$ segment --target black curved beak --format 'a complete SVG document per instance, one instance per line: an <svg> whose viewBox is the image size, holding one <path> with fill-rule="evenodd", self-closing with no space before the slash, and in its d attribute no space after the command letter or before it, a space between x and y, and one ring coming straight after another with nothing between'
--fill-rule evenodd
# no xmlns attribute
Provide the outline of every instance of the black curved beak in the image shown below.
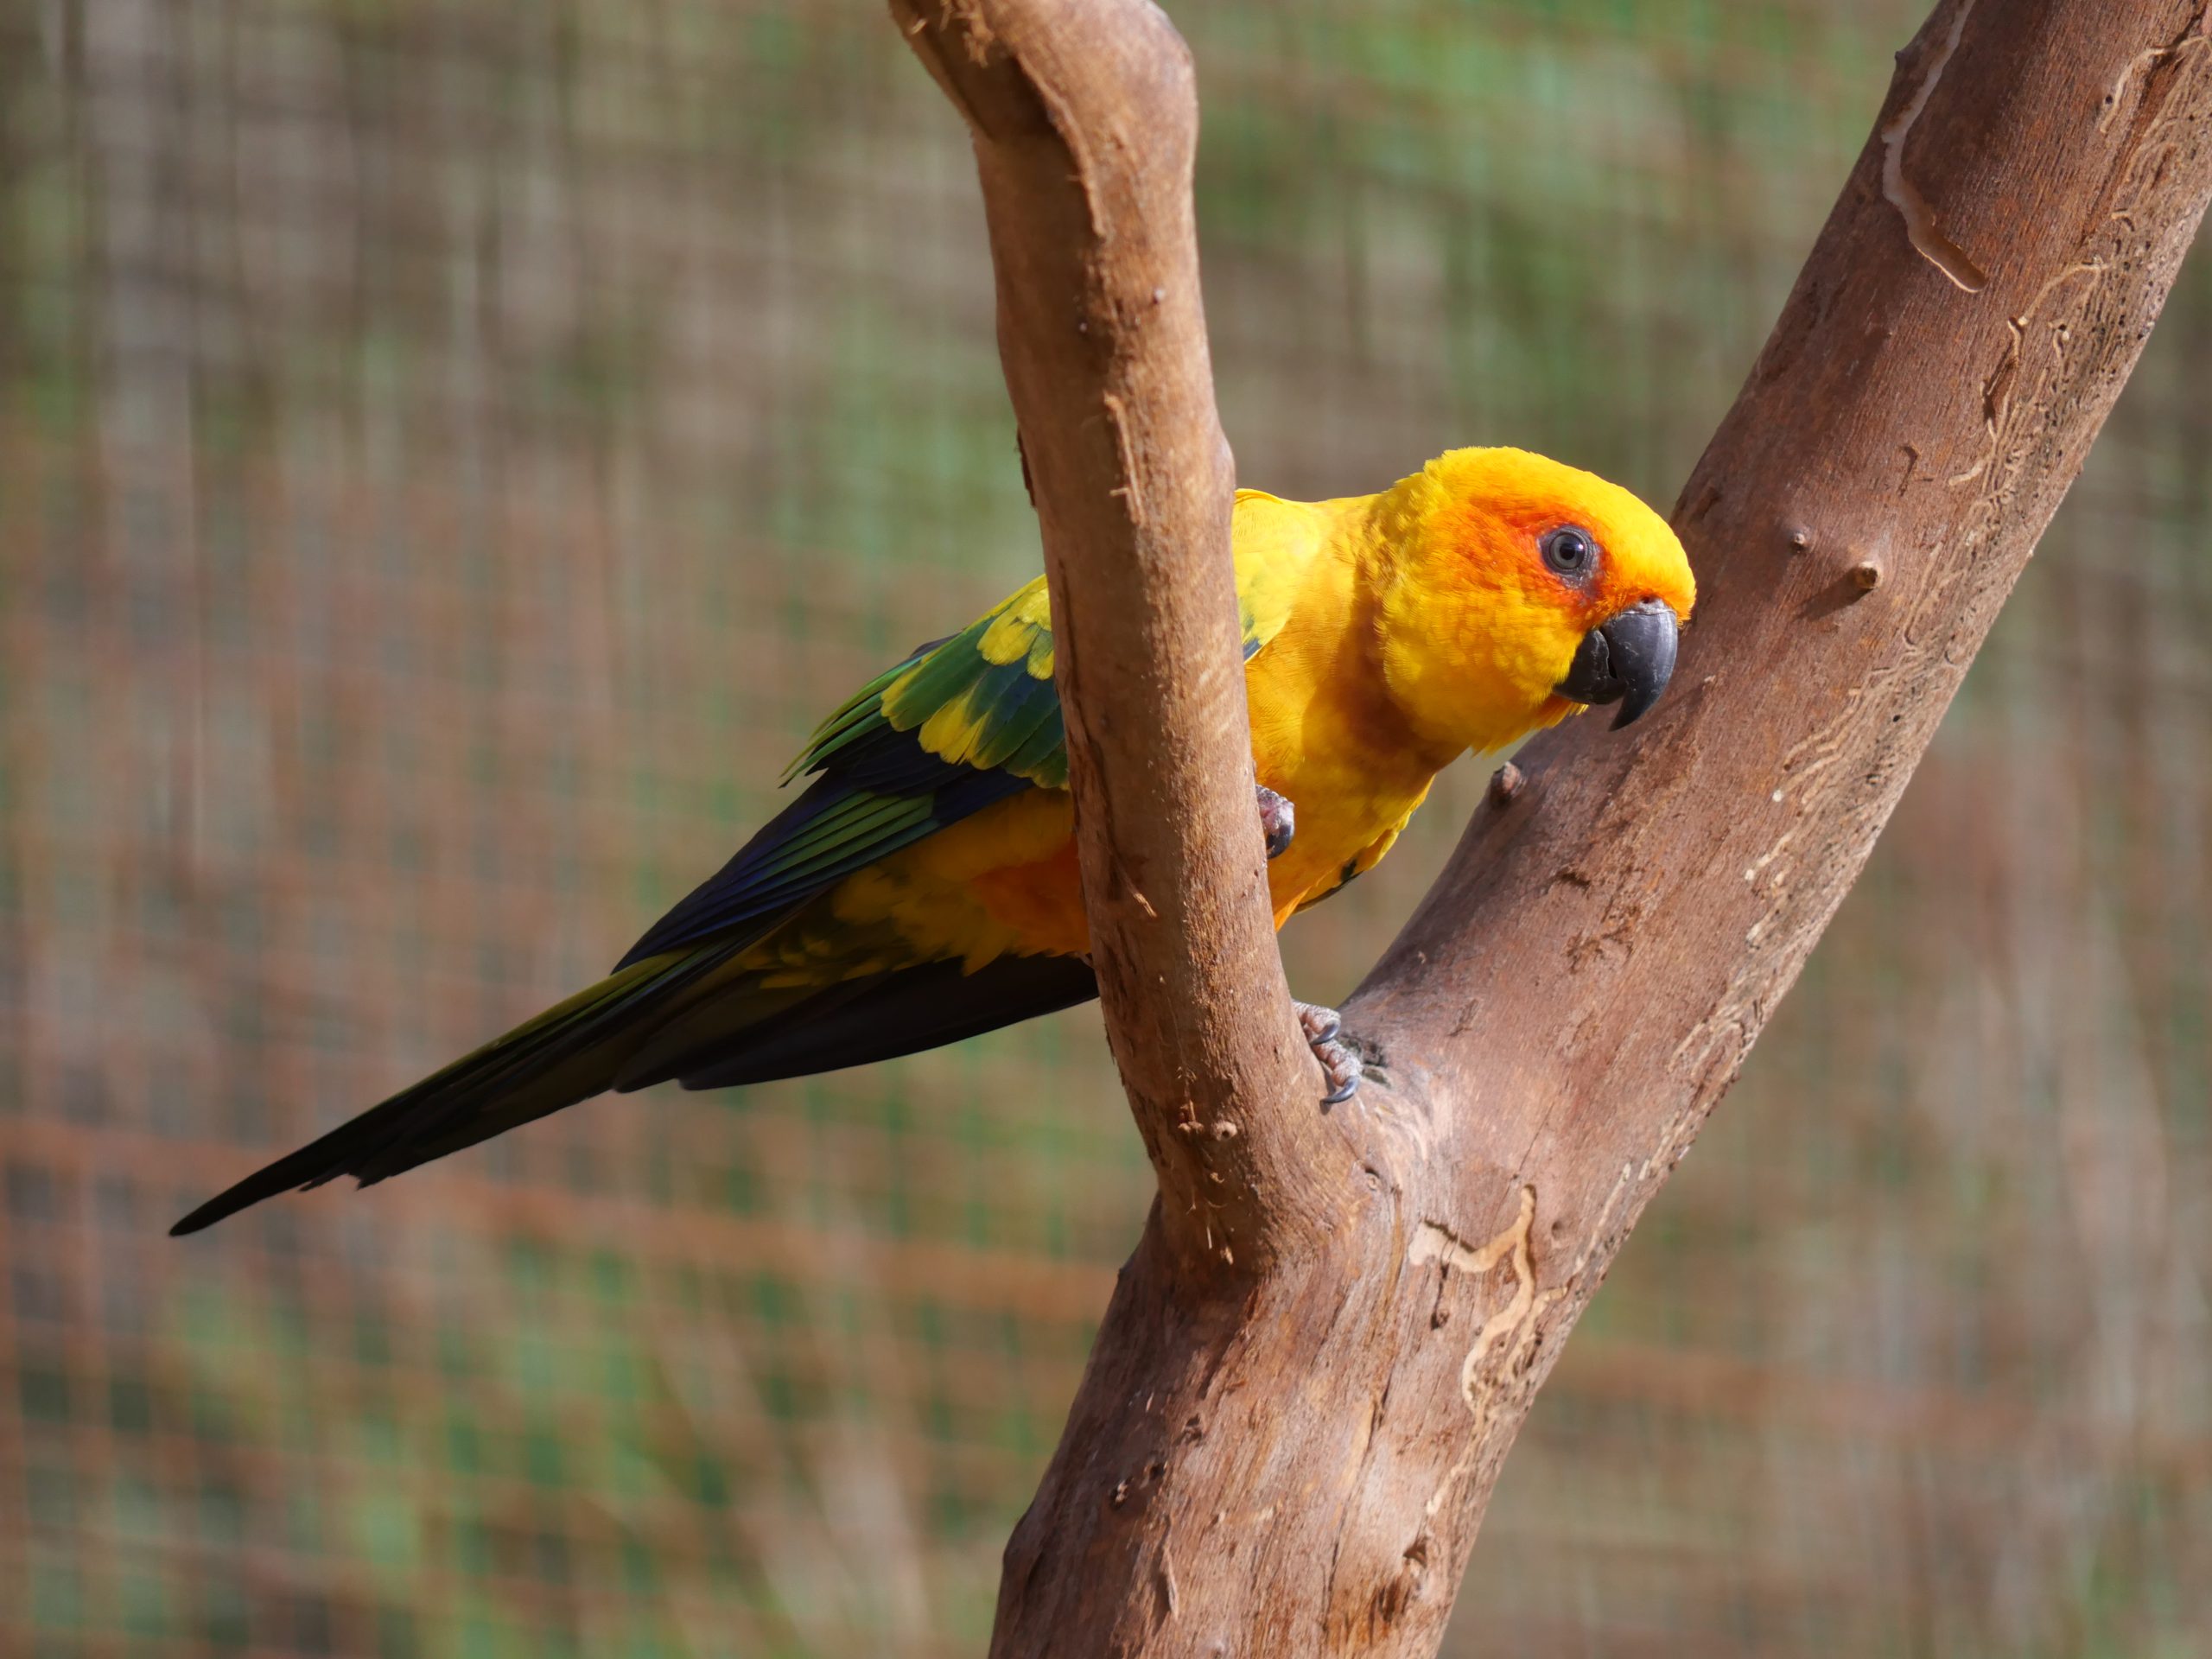
<svg viewBox="0 0 2212 1659"><path fill-rule="evenodd" d="M1624 611L1585 635L1565 677L1554 688L1558 694L1589 705L1621 703L1612 728L1618 730L1636 721L1658 701L1671 678L1676 658L1680 629L1678 616L1662 601L1649 599Z"/></svg>

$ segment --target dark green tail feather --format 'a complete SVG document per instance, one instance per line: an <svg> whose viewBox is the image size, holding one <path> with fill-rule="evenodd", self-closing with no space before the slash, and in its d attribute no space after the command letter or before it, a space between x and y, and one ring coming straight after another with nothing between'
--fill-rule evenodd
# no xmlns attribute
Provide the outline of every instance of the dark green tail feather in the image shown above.
<svg viewBox="0 0 2212 1659"><path fill-rule="evenodd" d="M270 1196L318 1185L347 1173L369 1185L607 1090L622 1062L658 1021L644 1017L733 954L726 948L636 963L565 1001L244 1179L191 1212L170 1230L173 1236L196 1232Z"/></svg>
<svg viewBox="0 0 2212 1659"><path fill-rule="evenodd" d="M238 1183L177 1223L172 1235L193 1234L265 1198L351 1175L368 1185L601 1093L678 1079L688 1088L719 1088L841 1069L928 1049L1090 999L1096 989L1089 964L1073 957L1007 957L968 973L957 960L925 963L809 991L767 988L750 979L713 984L702 998L686 995L752 943L747 939L635 963Z"/></svg>

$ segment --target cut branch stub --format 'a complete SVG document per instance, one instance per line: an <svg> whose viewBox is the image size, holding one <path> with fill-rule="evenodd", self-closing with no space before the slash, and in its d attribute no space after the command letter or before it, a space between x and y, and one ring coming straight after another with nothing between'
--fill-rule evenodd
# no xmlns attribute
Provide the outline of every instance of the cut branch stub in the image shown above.
<svg viewBox="0 0 2212 1659"><path fill-rule="evenodd" d="M911 43L969 123L978 161L997 283L1000 347L1044 541L1084 886L1107 1031L1162 1189L1161 1220L1179 1261L1238 1278L1326 1233L1352 1166L1341 1141L1317 1109L1325 1088L1294 1022L1274 938L1253 780L1230 541L1234 470L1214 406L1191 198L1198 107L1188 51L1161 11L1142 0L892 0ZM1204 1132L1223 1121L1240 1126L1230 1137Z"/></svg>

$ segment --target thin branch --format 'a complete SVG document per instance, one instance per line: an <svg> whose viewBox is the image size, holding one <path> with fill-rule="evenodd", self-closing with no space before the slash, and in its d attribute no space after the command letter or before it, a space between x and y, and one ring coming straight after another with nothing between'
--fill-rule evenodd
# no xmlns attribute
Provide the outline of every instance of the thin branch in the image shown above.
<svg viewBox="0 0 2212 1659"><path fill-rule="evenodd" d="M1149 0L892 0L912 45L969 124L982 181L997 281L1000 346L1043 534L1084 892L1108 1033L1161 1185L1163 1221L1180 1257L1237 1278L1326 1230L1350 1154L1314 1109L1325 1088L1294 1021L1272 928L1254 785L1229 536L1234 470L1216 415L1198 277L1191 179L1198 115L1188 49Z"/></svg>

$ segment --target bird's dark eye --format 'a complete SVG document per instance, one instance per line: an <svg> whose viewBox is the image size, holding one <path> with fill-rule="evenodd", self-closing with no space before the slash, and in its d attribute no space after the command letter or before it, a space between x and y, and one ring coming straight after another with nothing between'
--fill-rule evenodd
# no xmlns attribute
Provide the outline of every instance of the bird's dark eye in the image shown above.
<svg viewBox="0 0 2212 1659"><path fill-rule="evenodd" d="M1564 525L1545 533L1539 544L1546 566L1555 573L1572 578L1586 576L1597 563L1598 549L1594 538L1586 531L1574 525Z"/></svg>

